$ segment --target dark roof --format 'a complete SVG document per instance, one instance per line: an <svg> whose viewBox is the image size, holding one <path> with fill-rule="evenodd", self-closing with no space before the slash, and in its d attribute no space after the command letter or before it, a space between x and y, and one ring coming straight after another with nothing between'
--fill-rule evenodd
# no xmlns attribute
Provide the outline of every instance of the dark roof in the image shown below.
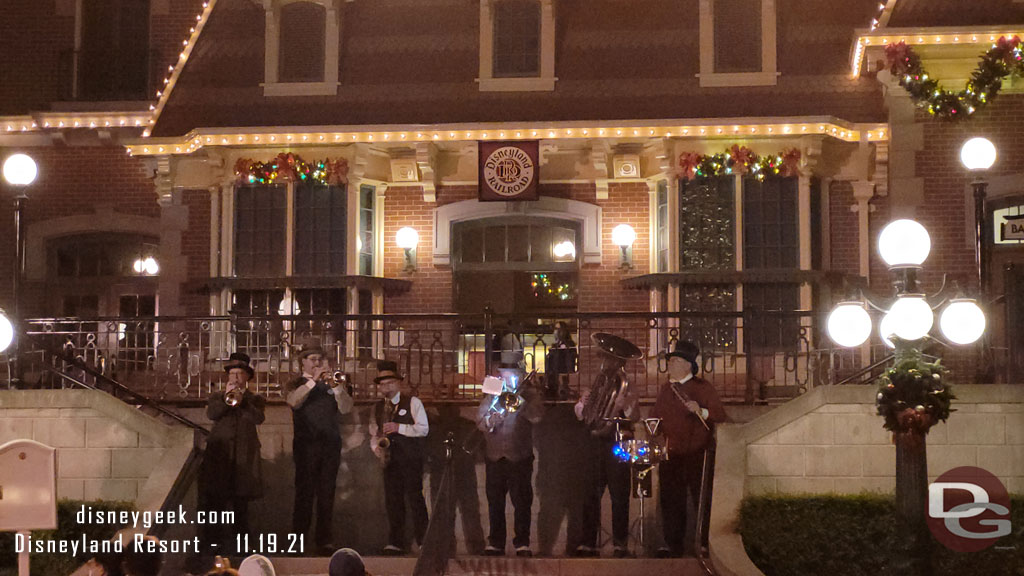
<svg viewBox="0 0 1024 576"><path fill-rule="evenodd" d="M699 88L698 0L559 0L557 14L556 87L553 92L488 93L478 91L479 6L477 1L425 0L387 0L341 3L343 14L339 91L336 97L264 97L260 85L264 78L264 10L251 0L219 0L154 129L153 136L181 135L196 127L467 123L472 122L608 120L830 115L850 121L883 121L885 117L880 87L872 78L849 78L849 50L855 29L867 26L877 9L876 1L827 0L828 9L822 9L823 0L792 0L779 4L778 67L781 73L777 86L750 88Z"/></svg>
<svg viewBox="0 0 1024 576"><path fill-rule="evenodd" d="M1020 24L1024 24L1024 3L1013 0L898 0L888 23L888 27L914 28L921 27L957 27L961 28L998 26Z"/></svg>

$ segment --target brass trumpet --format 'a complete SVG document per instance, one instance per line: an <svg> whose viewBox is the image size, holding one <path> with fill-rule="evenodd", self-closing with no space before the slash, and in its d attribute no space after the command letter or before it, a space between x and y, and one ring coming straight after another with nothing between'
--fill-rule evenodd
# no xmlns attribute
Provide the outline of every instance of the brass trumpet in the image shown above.
<svg viewBox="0 0 1024 576"><path fill-rule="evenodd" d="M224 397L224 401L228 406L233 407L238 406L242 402L244 395L245 389L238 387L236 387L226 393Z"/></svg>

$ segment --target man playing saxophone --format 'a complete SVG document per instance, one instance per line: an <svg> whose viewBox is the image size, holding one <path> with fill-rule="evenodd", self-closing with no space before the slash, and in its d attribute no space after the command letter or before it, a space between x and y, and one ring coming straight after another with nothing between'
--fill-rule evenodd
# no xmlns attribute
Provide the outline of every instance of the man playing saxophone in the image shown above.
<svg viewBox="0 0 1024 576"><path fill-rule="evenodd" d="M517 363L499 364L498 371L503 382L501 394L485 394L478 409L477 426L485 435L486 491L488 503L490 531L487 545L484 551L485 555L504 555L506 543L506 522L505 513L506 495L510 496L514 509L514 533L513 543L517 556L532 556L530 545L531 511L533 499L532 481L534 456L532 432L534 423L539 421L543 412L543 406Z"/></svg>
<svg viewBox="0 0 1024 576"><path fill-rule="evenodd" d="M298 355L303 373L286 385L286 400L293 412L294 435L293 440L293 454L295 465L295 496L293 514L293 533L304 534L309 530L316 500L316 522L315 539L316 551L329 556L335 549L332 539L332 517L342 445L338 415L351 412L354 402L347 389L331 376L329 363L318 339L311 339L302 343Z"/></svg>
<svg viewBox="0 0 1024 576"><path fill-rule="evenodd" d="M624 368L627 360L642 358L643 354L636 346L624 339L607 333L597 333L592 336L602 362L600 372L592 386L575 405L576 419L587 422L592 433L585 448L588 466L584 471L584 488L581 544L576 548L575 555L583 557L598 556L602 497L607 486L612 507L613 556L619 558L628 556L630 487L631 483L630 465L617 459L613 453L618 428L623 434L631 435L631 422L639 419L638 398L634 388L627 382ZM610 406L603 404L598 395L610 401ZM620 419L618 423L607 421L610 419ZM599 412L594 415L595 405Z"/></svg>
<svg viewBox="0 0 1024 576"><path fill-rule="evenodd" d="M264 421L265 398L248 390L248 382L255 373L246 354L235 352L223 366L228 376L225 390L212 393L208 400L206 414L213 423L200 469L199 482L199 506L201 510L233 511L235 520L233 529L215 523L202 525L204 544L208 546L215 544L217 553L233 550L236 534L248 533L248 502L262 495L260 443L256 427Z"/></svg>
<svg viewBox="0 0 1024 576"><path fill-rule="evenodd" d="M375 380L383 399L375 406L370 426L371 447L385 465L383 470L386 508L389 524L389 534L388 543L384 549L385 555L401 555L405 553L405 525L406 503L411 509L415 540L418 545L422 545L428 524L428 514L423 492L423 473L425 446L425 438L429 431L427 415L422 402L419 398L401 393L401 385L404 379L397 371L397 363L390 361L378 361L377 366L378 374ZM387 458L382 457L386 449Z"/></svg>

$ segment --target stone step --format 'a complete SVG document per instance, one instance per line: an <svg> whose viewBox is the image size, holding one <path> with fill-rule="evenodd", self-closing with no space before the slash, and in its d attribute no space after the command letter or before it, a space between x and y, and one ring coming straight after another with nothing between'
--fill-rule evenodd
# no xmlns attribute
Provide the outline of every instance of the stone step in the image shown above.
<svg viewBox="0 0 1024 576"><path fill-rule="evenodd" d="M447 576L515 576L519 575L548 576L622 576L639 574L673 576L701 576L702 572L696 558L666 559L636 558L632 559L520 558L498 558L466 556L450 559L448 566ZM272 558L277 576L327 576L329 558L306 558L278 557ZM373 576L408 576L412 574L416 561L413 557L364 557L364 565Z"/></svg>

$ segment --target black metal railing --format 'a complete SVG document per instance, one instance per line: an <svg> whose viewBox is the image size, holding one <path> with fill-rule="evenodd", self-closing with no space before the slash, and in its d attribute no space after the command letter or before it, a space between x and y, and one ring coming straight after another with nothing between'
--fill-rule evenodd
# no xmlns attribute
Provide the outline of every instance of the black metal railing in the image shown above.
<svg viewBox="0 0 1024 576"><path fill-rule="evenodd" d="M413 314L391 315L158 317L146 318L32 318L22 323L28 336L21 344L21 386L66 387L66 382L52 371L66 372L87 383L96 378L65 358L80 358L83 363L96 366L100 374L158 401L201 400L225 383L221 362L236 349L252 356L257 371L252 386L272 399L281 397L282 385L301 369L294 353L302 341L313 337L329 352L333 366L350 374L357 397L376 397L375 359L397 360L411 391L428 400L475 401L482 379L499 361L521 355L529 370L537 370L545 382L561 384L576 394L591 383L600 369L600 360L589 336L596 332L612 332L633 341L645 352L645 359L626 366L631 382L645 398L653 398L667 378L664 354L680 339L694 340L702 347L702 371L727 401L749 403L794 397L812 387L837 381L841 373L861 368L857 354L830 348L817 329L815 315L809 312L743 312L706 313L580 313L546 317L500 314ZM572 339L557 344L553 328L556 321L566 323ZM63 357L46 352L54 348L64 351ZM12 384L9 370L0 379Z"/></svg>

